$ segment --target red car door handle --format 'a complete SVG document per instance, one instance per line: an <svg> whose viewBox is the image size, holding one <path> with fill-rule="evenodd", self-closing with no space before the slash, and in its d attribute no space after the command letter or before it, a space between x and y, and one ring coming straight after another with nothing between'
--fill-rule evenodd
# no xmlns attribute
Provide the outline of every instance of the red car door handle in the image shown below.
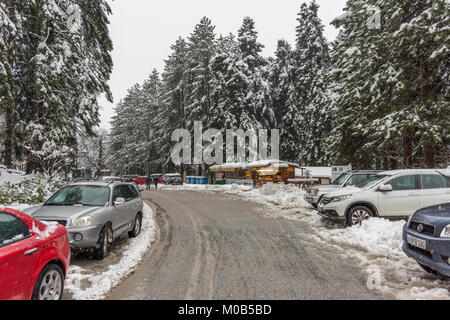
<svg viewBox="0 0 450 320"><path fill-rule="evenodd" d="M37 251L37 248L32 248L34 249L29 250L24 253L24 255L30 255Z"/></svg>

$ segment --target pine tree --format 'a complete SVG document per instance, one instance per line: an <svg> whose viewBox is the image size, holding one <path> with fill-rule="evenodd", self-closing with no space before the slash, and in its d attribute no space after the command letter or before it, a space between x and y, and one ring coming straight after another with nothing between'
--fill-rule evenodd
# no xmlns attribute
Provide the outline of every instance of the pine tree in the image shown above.
<svg viewBox="0 0 450 320"><path fill-rule="evenodd" d="M188 64L187 77L188 81L187 86L187 102L186 111L188 122L187 126L192 130L194 121L202 121L204 127L210 127L211 97L211 77L210 64L212 57L215 53L216 49L214 29L210 19L203 17L188 39Z"/></svg>
<svg viewBox="0 0 450 320"><path fill-rule="evenodd" d="M367 28L367 21L372 14L364 1L349 1L346 10L346 14L333 22L342 31L335 45L334 59L336 63L336 67L332 74L333 84L331 96L333 109L340 121L336 123L331 140L331 154L338 160L351 161L361 167L377 166L387 169L392 168L417 166L434 167L438 162L444 164L448 158L448 138L445 133L448 128L449 109L448 86L448 43L448 21L449 5L444 1L404 1L400 3L393 1L373 2L372 5L379 5L383 15L382 24L377 28Z"/></svg>
<svg viewBox="0 0 450 320"><path fill-rule="evenodd" d="M295 83L295 72L292 48L288 42L284 40L279 40L276 52L275 57L271 63L269 80L271 93L272 108L276 118L276 122L277 126L280 130L280 155L283 160L292 161L297 161L300 150L299 133L298 135L299 127L298 127L300 112L296 104Z"/></svg>
<svg viewBox="0 0 450 320"><path fill-rule="evenodd" d="M296 100L299 107L301 116L298 123L299 127L299 138L300 146L299 161L303 164L308 164L313 165L324 164L325 149L326 147L323 140L328 136L330 128L330 113L327 112L327 106L325 98L325 94L327 89L327 73L330 67L330 60L328 44L323 34L323 25L318 16L318 4L313 0L309 5L302 3L298 19L295 57L296 71Z"/></svg>

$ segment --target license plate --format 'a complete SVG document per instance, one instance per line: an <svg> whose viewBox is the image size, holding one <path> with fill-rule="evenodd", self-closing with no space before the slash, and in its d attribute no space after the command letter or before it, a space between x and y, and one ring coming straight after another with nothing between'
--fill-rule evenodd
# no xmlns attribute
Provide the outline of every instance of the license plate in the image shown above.
<svg viewBox="0 0 450 320"><path fill-rule="evenodd" d="M426 249L426 240L420 239L413 236L408 235L407 238L407 242L411 245L422 249Z"/></svg>

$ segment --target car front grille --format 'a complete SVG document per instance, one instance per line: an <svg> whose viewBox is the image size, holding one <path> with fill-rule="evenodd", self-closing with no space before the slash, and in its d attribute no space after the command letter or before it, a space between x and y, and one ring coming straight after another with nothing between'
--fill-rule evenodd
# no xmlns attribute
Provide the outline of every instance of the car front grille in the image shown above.
<svg viewBox="0 0 450 320"><path fill-rule="evenodd" d="M433 236L435 231L435 227L431 225L425 224L420 222L412 221L409 227L411 229L423 234L431 235Z"/></svg>

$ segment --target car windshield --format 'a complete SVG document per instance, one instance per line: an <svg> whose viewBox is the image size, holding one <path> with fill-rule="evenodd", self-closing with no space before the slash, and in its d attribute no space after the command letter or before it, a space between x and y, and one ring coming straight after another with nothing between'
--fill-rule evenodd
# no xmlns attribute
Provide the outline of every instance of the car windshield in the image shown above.
<svg viewBox="0 0 450 320"><path fill-rule="evenodd" d="M169 180L177 180L181 179L181 176L166 176L166 179Z"/></svg>
<svg viewBox="0 0 450 320"><path fill-rule="evenodd" d="M332 184L335 185L342 185L347 178L350 174L348 173L344 173L342 174L335 180L334 180Z"/></svg>
<svg viewBox="0 0 450 320"><path fill-rule="evenodd" d="M374 176L373 176L361 183L357 185L356 186L356 187L361 188L367 188L372 186L376 184L388 176L384 175L376 175Z"/></svg>
<svg viewBox="0 0 450 320"><path fill-rule="evenodd" d="M109 199L109 194L110 190L106 187L96 186L69 186L71 187L66 187L60 190L51 197L44 205L47 206L69 206L74 205L97 206L104 206L108 203Z"/></svg>

